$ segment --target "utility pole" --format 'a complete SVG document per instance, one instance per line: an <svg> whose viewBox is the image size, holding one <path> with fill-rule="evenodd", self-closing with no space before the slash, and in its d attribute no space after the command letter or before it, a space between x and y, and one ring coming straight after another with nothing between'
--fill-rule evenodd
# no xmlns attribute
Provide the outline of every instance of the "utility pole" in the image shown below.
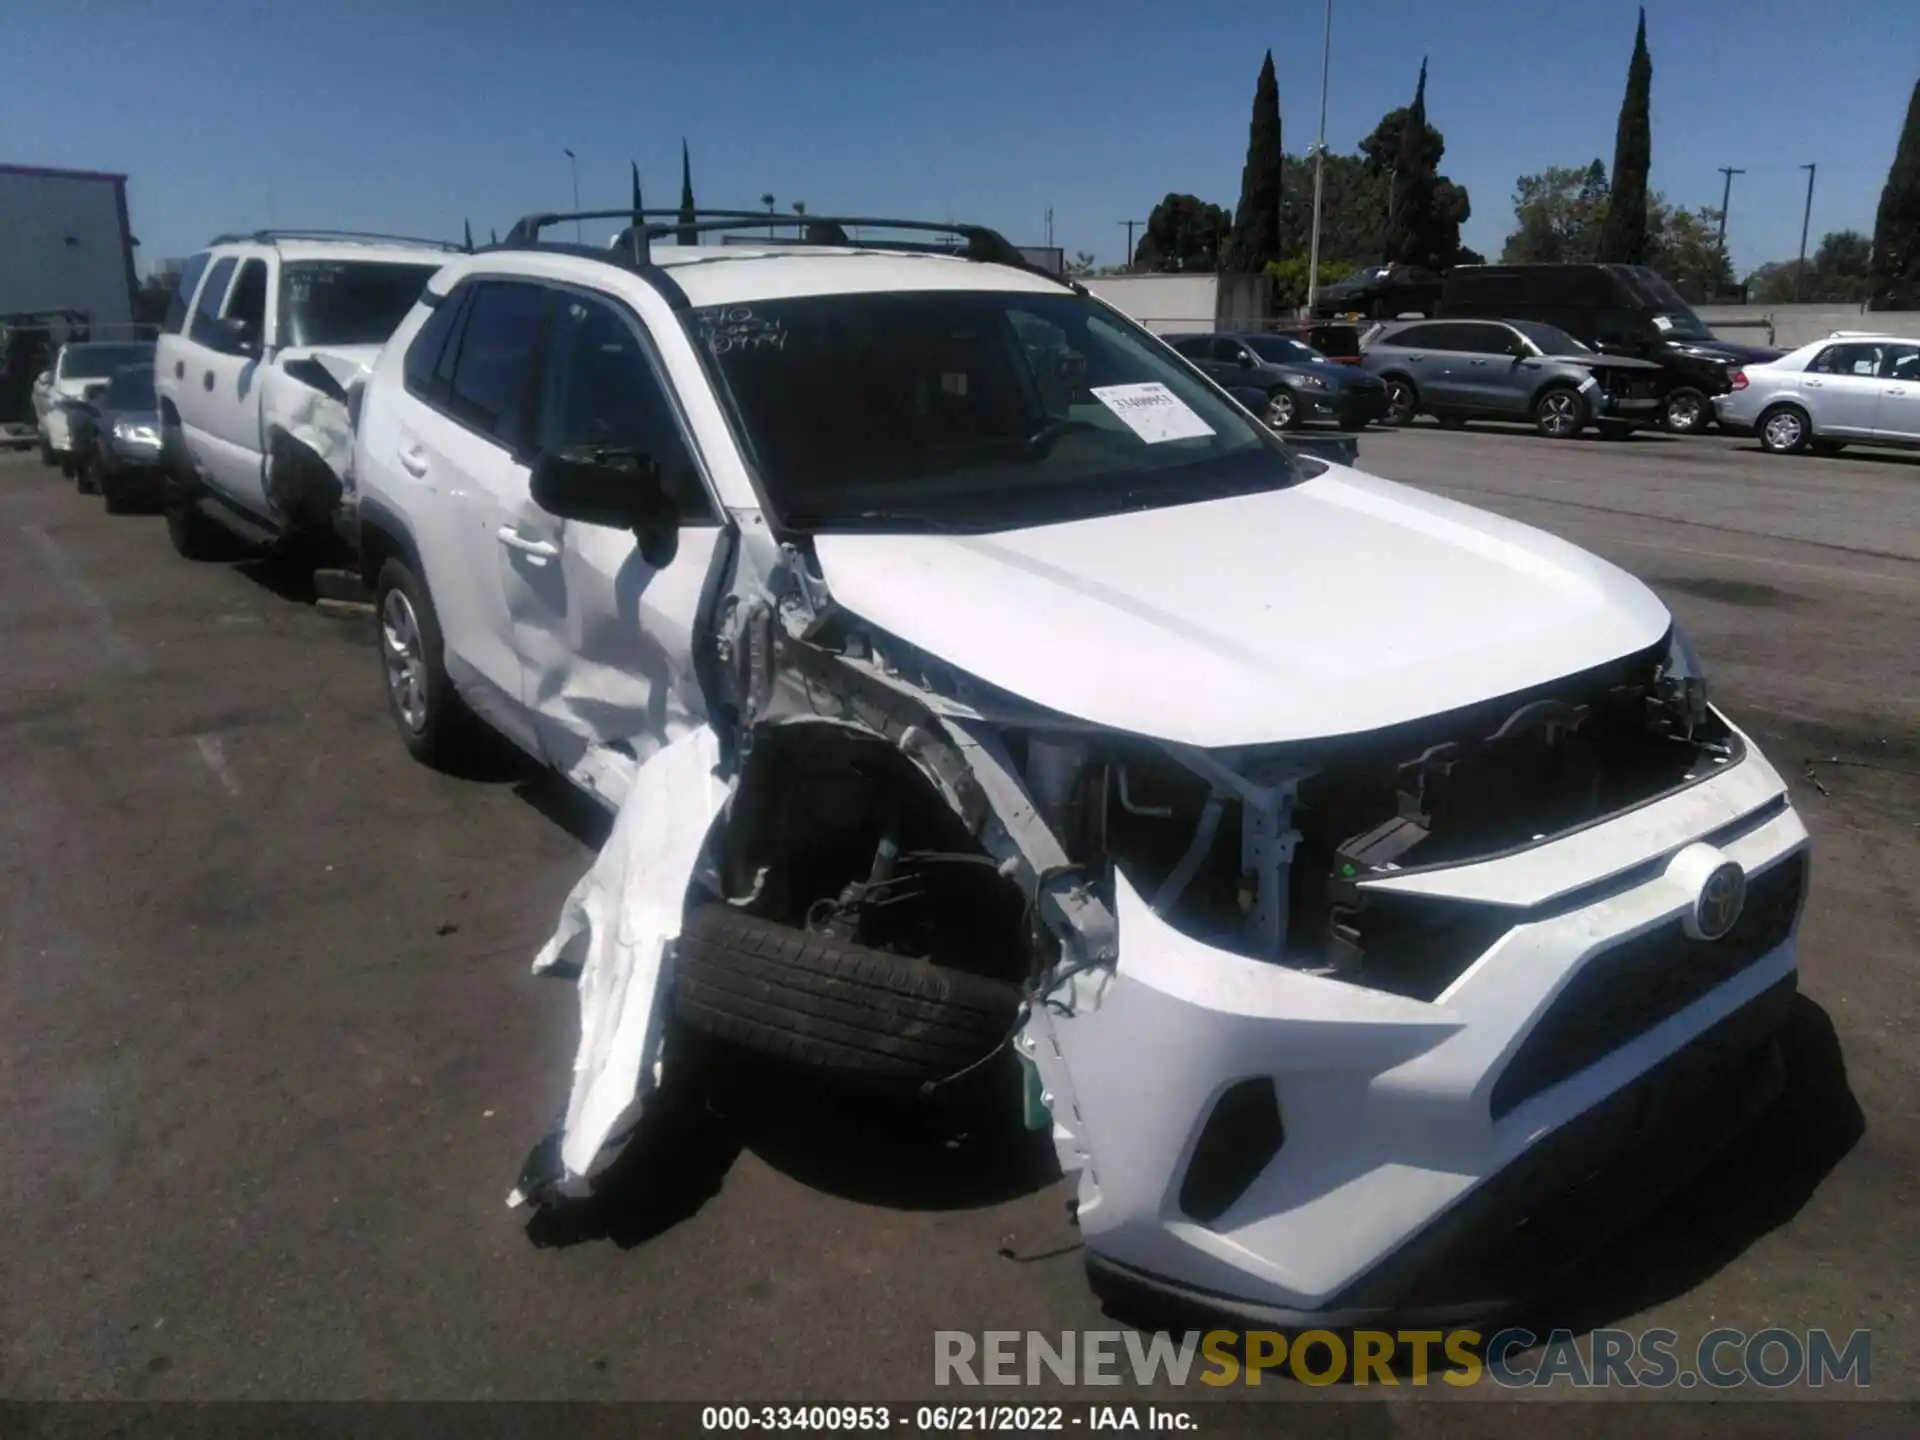
<svg viewBox="0 0 1920 1440"><path fill-rule="evenodd" d="M1045 246L1050 249L1053 245L1053 207L1048 207L1045 213Z"/></svg>
<svg viewBox="0 0 1920 1440"><path fill-rule="evenodd" d="M576 213L580 210L577 164L577 158L574 152L568 147L562 151L569 160L572 180L573 207ZM581 244L581 223L577 218L575 222L576 234L576 242Z"/></svg>
<svg viewBox="0 0 1920 1440"><path fill-rule="evenodd" d="M1793 294L1796 302L1801 298L1806 259L1806 252L1816 168L1816 163L1808 163L1800 167L1808 172L1808 181L1799 251L1799 258L1795 273Z"/></svg>
<svg viewBox="0 0 1920 1440"><path fill-rule="evenodd" d="M1725 237L1731 185L1734 176L1744 174L1744 169L1732 167L1718 167L1725 178L1723 189L1723 201L1720 213L1717 244L1721 254L1725 253Z"/></svg>
<svg viewBox="0 0 1920 1440"><path fill-rule="evenodd" d="M1323 59L1320 98L1319 126L1313 152L1315 167L1310 242L1309 271L1307 289L1307 309L1310 316L1317 297L1317 282L1324 179L1325 134L1330 58L1331 26L1333 10L1332 0L1326 0L1323 34Z"/></svg>
<svg viewBox="0 0 1920 1440"><path fill-rule="evenodd" d="M1137 227L1144 225L1145 221L1129 220L1123 220L1115 223L1125 226L1127 233L1127 249L1122 269L1128 271L1132 269L1134 261L1134 232Z"/></svg>

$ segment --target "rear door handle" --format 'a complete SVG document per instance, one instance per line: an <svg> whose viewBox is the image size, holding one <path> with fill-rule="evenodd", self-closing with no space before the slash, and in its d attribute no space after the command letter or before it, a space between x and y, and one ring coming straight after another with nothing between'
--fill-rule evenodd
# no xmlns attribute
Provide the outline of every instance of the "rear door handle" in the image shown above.
<svg viewBox="0 0 1920 1440"><path fill-rule="evenodd" d="M406 472L416 478L424 477L429 469L428 461L424 450L418 447L398 451L399 463Z"/></svg>
<svg viewBox="0 0 1920 1440"><path fill-rule="evenodd" d="M526 539L511 527L502 526L497 532L497 538L504 546L521 552L544 562L559 556L559 547L550 542Z"/></svg>
<svg viewBox="0 0 1920 1440"><path fill-rule="evenodd" d="M184 379L184 360L177 360L174 368L174 372L176 379Z"/></svg>
<svg viewBox="0 0 1920 1440"><path fill-rule="evenodd" d="M212 391L215 383L215 374L210 370L204 373L203 382L203 388L208 391Z"/></svg>
<svg viewBox="0 0 1920 1440"><path fill-rule="evenodd" d="M1815 379L1808 379L1803 382L1807 388L1812 388L1817 389L1822 387L1822 382Z"/></svg>

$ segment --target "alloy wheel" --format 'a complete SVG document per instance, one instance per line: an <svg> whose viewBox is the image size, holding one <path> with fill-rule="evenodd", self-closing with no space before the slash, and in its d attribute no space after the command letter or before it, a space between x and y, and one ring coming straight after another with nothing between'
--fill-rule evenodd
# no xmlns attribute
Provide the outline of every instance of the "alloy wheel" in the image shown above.
<svg viewBox="0 0 1920 1440"><path fill-rule="evenodd" d="M393 588L387 592L381 611L383 653L390 697L397 714L412 733L425 733L428 716L427 664L417 618L409 599L403 591Z"/></svg>

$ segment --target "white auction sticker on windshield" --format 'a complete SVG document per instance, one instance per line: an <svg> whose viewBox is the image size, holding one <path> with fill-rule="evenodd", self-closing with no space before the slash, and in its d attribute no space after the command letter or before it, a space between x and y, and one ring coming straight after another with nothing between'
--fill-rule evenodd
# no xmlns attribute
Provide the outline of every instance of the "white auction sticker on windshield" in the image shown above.
<svg viewBox="0 0 1920 1440"><path fill-rule="evenodd" d="M1153 444L1182 439L1210 436L1216 432L1160 381L1094 387L1091 393L1146 443Z"/></svg>

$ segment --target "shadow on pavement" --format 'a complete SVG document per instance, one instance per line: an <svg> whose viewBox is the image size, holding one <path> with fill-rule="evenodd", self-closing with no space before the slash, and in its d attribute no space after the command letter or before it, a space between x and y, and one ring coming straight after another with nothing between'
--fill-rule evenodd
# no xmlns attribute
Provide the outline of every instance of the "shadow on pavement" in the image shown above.
<svg viewBox="0 0 1920 1440"><path fill-rule="evenodd" d="M1528 1309L1548 1325L1583 1331L1616 1322L1689 1291L1739 1257L1759 1239L1793 1219L1832 1170L1865 1133L1865 1117L1848 1084L1844 1059L1832 1022L1821 1007L1805 996L1798 996L1779 1034L1787 1066L1786 1086L1778 1101L1684 1188L1643 1221L1602 1247L1553 1293Z"/></svg>

